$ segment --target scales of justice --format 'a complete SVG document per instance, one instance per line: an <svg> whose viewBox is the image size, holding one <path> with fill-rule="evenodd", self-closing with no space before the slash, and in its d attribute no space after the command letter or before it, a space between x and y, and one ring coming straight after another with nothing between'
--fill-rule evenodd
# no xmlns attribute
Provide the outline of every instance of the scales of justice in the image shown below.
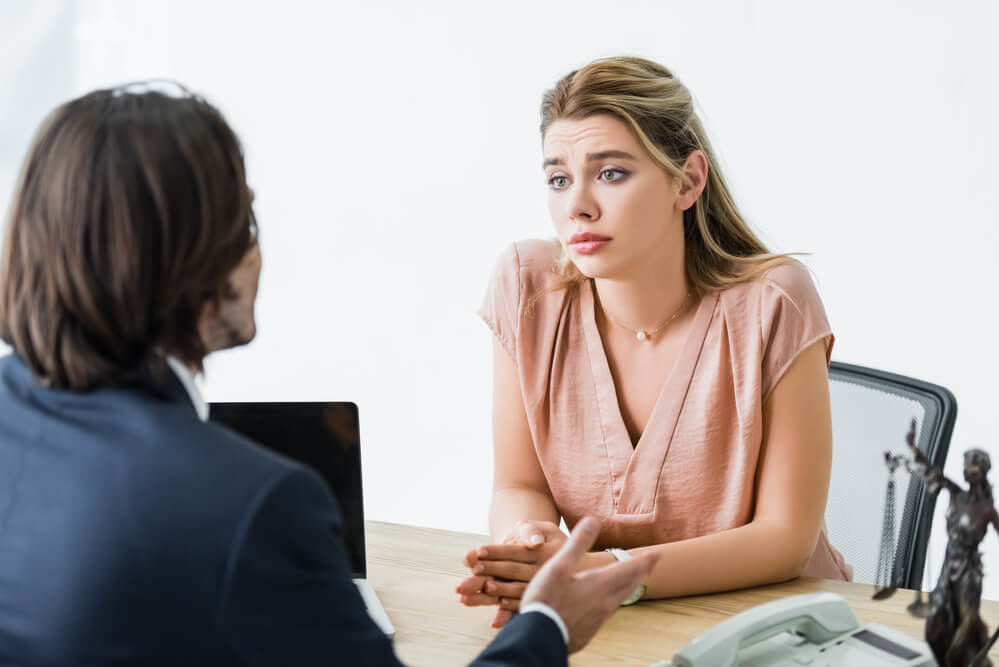
<svg viewBox="0 0 999 667"><path fill-rule="evenodd" d="M986 626L979 614L983 576L983 571L979 547L990 526L999 531L999 517L987 477L990 467L989 455L981 449L970 449L964 453L964 475L966 488L946 477L940 469L935 467L915 445L916 423L913 419L906 439L909 454L895 455L885 451L885 462L889 471L881 546L878 562L875 600L887 599L897 591L890 583L890 568L895 556L895 500L894 473L900 467L921 477L929 493L936 494L943 488L950 495L946 516L947 544L944 562L936 585L927 597L919 590L907 610L914 616L926 619L925 639L940 667L990 667L993 663L986 655L999 636L999 627L990 637Z"/></svg>

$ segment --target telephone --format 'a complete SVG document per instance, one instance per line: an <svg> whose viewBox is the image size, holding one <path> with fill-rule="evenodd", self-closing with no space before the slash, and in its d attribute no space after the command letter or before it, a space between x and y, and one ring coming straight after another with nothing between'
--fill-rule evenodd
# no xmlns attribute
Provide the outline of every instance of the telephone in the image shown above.
<svg viewBox="0 0 999 667"><path fill-rule="evenodd" d="M672 659L656 662L651 667L834 667L849 665L853 667L933 667L937 665L927 644L878 623L870 623L861 628L853 611L842 597L832 592L791 596L752 608L729 618L710 629L679 650Z"/></svg>

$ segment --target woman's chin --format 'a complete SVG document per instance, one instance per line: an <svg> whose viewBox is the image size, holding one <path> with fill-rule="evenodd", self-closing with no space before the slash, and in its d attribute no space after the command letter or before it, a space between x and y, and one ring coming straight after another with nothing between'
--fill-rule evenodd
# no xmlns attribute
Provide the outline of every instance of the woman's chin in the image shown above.
<svg viewBox="0 0 999 667"><path fill-rule="evenodd" d="M612 278L621 273L619 268L616 263L594 257L582 257L578 256L572 258L571 261L580 273L586 277L593 279L598 278L603 279Z"/></svg>

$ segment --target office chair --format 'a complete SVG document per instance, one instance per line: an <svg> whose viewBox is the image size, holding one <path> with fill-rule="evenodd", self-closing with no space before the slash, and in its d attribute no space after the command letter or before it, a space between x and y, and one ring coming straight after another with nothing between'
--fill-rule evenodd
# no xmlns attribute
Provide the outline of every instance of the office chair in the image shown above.
<svg viewBox="0 0 999 667"><path fill-rule="evenodd" d="M957 413L956 399L947 388L883 371L833 361L829 371L833 432L833 462L825 519L829 540L853 568L854 582L875 584L885 520L886 491L889 477L883 452L904 453L908 451L905 438L912 420L916 419L916 444L934 465L943 470ZM896 547L888 581L879 583L920 590L936 498L927 493L922 480L900 468L894 474L897 503L894 511ZM943 563L934 563L934 570Z"/></svg>

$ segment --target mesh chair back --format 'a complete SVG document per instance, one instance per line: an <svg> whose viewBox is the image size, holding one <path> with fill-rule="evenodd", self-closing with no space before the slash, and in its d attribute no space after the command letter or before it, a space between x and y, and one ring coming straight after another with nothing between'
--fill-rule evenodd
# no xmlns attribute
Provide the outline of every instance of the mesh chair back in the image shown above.
<svg viewBox="0 0 999 667"><path fill-rule="evenodd" d="M833 463L825 519L829 539L854 569L854 582L875 584L885 518L886 489L889 477L883 454L887 449L897 454L907 452L905 440L912 419L916 419L916 443L934 465L943 469L957 412L956 399L946 388L895 374L833 361L829 370L833 429ZM936 498L926 493L922 480L900 468L894 473L896 505L892 530L897 540L889 584L906 588L920 588Z"/></svg>

